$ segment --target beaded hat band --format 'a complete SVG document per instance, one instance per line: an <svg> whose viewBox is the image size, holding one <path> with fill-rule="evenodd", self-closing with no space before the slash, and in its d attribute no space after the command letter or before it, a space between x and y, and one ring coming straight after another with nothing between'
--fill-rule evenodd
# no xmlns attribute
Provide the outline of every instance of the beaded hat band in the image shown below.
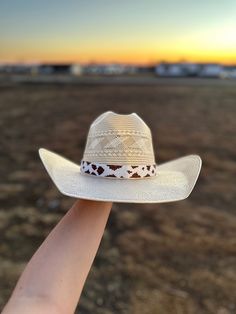
<svg viewBox="0 0 236 314"><path fill-rule="evenodd" d="M112 165L100 163L94 163L82 160L80 168L82 173L92 175L109 178L129 179L132 178L142 178L156 176L157 173L156 168L156 164L148 165Z"/></svg>

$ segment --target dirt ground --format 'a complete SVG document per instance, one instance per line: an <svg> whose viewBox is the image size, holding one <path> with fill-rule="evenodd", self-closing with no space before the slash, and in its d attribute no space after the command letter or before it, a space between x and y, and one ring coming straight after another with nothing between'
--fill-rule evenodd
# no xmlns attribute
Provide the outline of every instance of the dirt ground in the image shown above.
<svg viewBox="0 0 236 314"><path fill-rule="evenodd" d="M0 86L0 271L0 306L5 304L23 268L36 249L74 200L59 193L48 176L39 159L37 151L39 147L44 147L64 155L68 158L77 162L81 160L89 125L98 115L107 110L112 110L119 113L138 113L152 129L155 153L158 163L189 154L199 154L203 160L203 168L197 185L189 198L180 202L165 204L134 205L130 204L114 204L100 248L88 278L76 313L85 314L109 314L113 313L128 314L197 314L202 313L223 314L236 313L236 156L236 84L217 81L197 80L176 82L165 79L164 83L148 84L36 84L9 84Z"/></svg>

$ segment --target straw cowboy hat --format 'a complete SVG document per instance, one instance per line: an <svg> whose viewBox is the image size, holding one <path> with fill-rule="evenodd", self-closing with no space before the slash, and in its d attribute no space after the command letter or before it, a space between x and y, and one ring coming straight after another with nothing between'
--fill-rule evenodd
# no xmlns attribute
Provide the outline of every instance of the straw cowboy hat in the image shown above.
<svg viewBox="0 0 236 314"><path fill-rule="evenodd" d="M153 148L152 135L150 130L146 123L135 113L127 114L119 114L109 111L102 114L95 119L90 127L82 160L79 164L74 163L55 153L43 148L38 149L42 161L48 173L59 190L65 195L77 198L104 201L135 203L156 203L176 201L187 198L191 192L197 180L201 167L201 158L197 155L190 155L167 162L160 165L156 163Z"/></svg>

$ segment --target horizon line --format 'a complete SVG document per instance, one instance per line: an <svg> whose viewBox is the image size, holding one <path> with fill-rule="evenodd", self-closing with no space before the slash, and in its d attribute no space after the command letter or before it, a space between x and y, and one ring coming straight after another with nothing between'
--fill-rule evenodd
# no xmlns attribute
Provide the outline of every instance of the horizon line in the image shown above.
<svg viewBox="0 0 236 314"><path fill-rule="evenodd" d="M1 60L0 58L0 65L37 65L58 64L71 65L75 64L83 66L94 64L100 65L109 64L125 65L142 66L151 66L156 64L165 63L183 63L204 64L208 64L231 65L236 65L236 60L234 61L217 61L213 59L214 60L201 60L181 59L181 58L178 60L173 60L163 59L154 61L138 62L140 61L134 62L127 61L109 60L106 61L102 60L90 60L86 61L72 60L21 60Z"/></svg>

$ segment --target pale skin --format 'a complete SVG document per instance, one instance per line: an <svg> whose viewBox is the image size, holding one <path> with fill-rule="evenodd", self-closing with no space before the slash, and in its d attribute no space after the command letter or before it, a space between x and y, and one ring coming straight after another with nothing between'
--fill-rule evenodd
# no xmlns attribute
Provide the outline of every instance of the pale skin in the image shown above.
<svg viewBox="0 0 236 314"><path fill-rule="evenodd" d="M31 259L20 277L10 298L2 313L3 314L61 314L67 314L74 313L78 302L86 279L98 249L107 221L112 205L110 202L105 202L85 200L79 200L76 201L72 207L54 228L35 253Z"/></svg>

